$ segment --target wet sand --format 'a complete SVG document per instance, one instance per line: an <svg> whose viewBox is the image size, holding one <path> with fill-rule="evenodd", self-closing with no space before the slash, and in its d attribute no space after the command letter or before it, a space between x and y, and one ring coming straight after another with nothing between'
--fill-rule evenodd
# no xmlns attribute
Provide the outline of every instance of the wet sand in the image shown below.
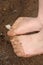
<svg viewBox="0 0 43 65"><path fill-rule="evenodd" d="M0 65L43 65L43 55L40 55L29 58L21 58L17 57L13 50L13 48L8 38L7 34L6 34L8 30L5 28L5 25L8 24L12 25L18 17L22 16L23 18L23 16L26 17L37 17L38 13L38 0L25 0L27 1L23 0L25 1L21 0L23 1L19 0L0 0L0 34L3 33L3 36L0 35ZM29 3L28 4L28 2L29 2ZM22 5L22 6L21 7L21 5ZM21 15L21 13L22 13L22 14Z"/></svg>

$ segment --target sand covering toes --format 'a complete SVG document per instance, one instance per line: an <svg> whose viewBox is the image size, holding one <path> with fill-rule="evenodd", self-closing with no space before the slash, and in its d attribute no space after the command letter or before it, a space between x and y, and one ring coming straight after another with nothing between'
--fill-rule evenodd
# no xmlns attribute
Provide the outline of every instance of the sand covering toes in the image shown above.
<svg viewBox="0 0 43 65"><path fill-rule="evenodd" d="M43 44L42 45L43 41L40 41L40 35L36 34L32 34L34 35L25 35L15 36L11 39L11 43L13 47L14 51L15 52L17 56L22 57L28 57L39 54L43 52L43 48L42 50ZM40 51L39 52L39 50L40 50Z"/></svg>
<svg viewBox="0 0 43 65"><path fill-rule="evenodd" d="M30 24L28 24L28 27L27 27L27 19L26 20L25 19L22 21L22 19L19 20L19 19L14 23L14 25L12 26L12 28L8 34L11 37L11 36L14 38L10 39L15 53L16 53L17 56L21 56L22 57L23 56L23 57L27 55L31 56L30 55L35 55L35 54L39 54L40 52L39 49L41 49L42 52L42 47L43 47L43 44L42 43L43 41L39 41L42 40L41 29L42 28L42 25L39 22L35 20L30 20L30 22L28 22L28 23L30 23ZM36 34L32 34L32 35L25 35L24 33L30 32L30 31L37 31L37 30L40 31L39 33ZM21 33L24 34L24 35L21 35ZM18 34L20 34L19 37ZM23 21L25 22L23 23ZM26 24L26 27L25 27ZM31 26L33 26L31 27ZM28 20L29 21L29 20ZM21 21L22 21L22 22ZM37 25L37 26L36 25ZM16 28L17 28L17 29ZM27 29L28 28L28 29ZM15 29L16 29L16 30ZM42 32L43 33L43 32ZM16 36L15 36L16 35ZM41 44L40 44L41 43Z"/></svg>
<svg viewBox="0 0 43 65"><path fill-rule="evenodd" d="M18 39L18 36L14 36L14 38L10 37L12 46L13 46L13 49L17 56L21 57L25 57L26 56L23 49L22 44Z"/></svg>

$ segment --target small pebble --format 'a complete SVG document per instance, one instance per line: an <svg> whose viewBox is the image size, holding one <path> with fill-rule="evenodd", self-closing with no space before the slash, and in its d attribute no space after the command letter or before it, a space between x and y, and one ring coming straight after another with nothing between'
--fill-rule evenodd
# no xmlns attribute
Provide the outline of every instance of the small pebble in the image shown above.
<svg viewBox="0 0 43 65"><path fill-rule="evenodd" d="M6 27L5 28L9 30L10 30L11 26L12 25L8 24L4 26Z"/></svg>

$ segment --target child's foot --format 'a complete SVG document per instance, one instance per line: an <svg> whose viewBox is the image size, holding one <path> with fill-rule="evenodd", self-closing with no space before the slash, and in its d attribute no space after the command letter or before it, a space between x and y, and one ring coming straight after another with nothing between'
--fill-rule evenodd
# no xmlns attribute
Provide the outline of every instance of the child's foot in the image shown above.
<svg viewBox="0 0 43 65"><path fill-rule="evenodd" d="M11 40L12 45L15 53L16 53L17 56L22 57L30 57L34 55L36 55L43 54L43 39L40 35L40 33L35 33L37 34L30 35L26 35L16 36L12 39Z"/></svg>
<svg viewBox="0 0 43 65"><path fill-rule="evenodd" d="M40 31L43 25L42 24L39 20L38 18L33 18L25 17L21 17L17 19L8 33L9 36L19 35L29 33L35 31Z"/></svg>
<svg viewBox="0 0 43 65"><path fill-rule="evenodd" d="M12 36L14 38L10 39L13 47L14 51L18 57L19 56L19 57L30 57L34 55L43 54L43 26L42 26L41 22L38 21L38 19L28 19L27 17L20 20L20 19L16 21L16 23L12 26L12 29L8 33L9 36ZM29 34L26 34L26 33L29 33ZM21 23L20 21L22 21ZM30 33L31 31L32 33ZM24 22L24 23L23 23ZM17 27L16 26L17 26ZM26 27L25 27L26 26ZM38 32L37 31L38 31ZM37 33L36 32L37 32Z"/></svg>
<svg viewBox="0 0 43 65"><path fill-rule="evenodd" d="M36 18L22 17L17 19L15 23L13 25L11 30L10 28L10 32L9 30L8 34L11 38L12 37L14 38L10 39L13 47L14 48L14 52L15 52L17 56L22 57L29 57L35 55L43 54L43 0L39 0L39 10L38 17ZM31 31L31 35L30 33ZM33 33L34 31L35 33ZM28 35L26 35L27 33ZM37 32L38 33L36 33L36 32ZM29 33L30 34L28 34L28 33Z"/></svg>

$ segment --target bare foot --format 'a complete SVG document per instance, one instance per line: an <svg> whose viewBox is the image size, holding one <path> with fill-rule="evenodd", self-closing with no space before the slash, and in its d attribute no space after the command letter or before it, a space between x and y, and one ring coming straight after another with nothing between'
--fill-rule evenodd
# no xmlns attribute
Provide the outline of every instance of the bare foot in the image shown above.
<svg viewBox="0 0 43 65"><path fill-rule="evenodd" d="M40 8L39 14L40 15L36 18L22 17L18 18L12 26L12 28L10 30L10 32L9 30L7 34L10 36L11 39L10 40L13 47L14 51L15 52L17 56L22 57L30 57L36 55L43 54L43 20L41 14L41 10ZM38 0L40 1L42 0Z"/></svg>
<svg viewBox="0 0 43 65"><path fill-rule="evenodd" d="M24 19L20 18L20 19L16 20L17 23L16 23L12 26L12 29L8 33L9 36L12 37L10 40L11 41L14 51L18 57L19 56L19 57L30 57L34 55L39 55L39 54L43 54L43 26L42 26L42 23L38 21L38 19L35 19L33 20L33 19L32 20L31 19L29 20L27 17L26 18L23 18ZM21 21L23 21L21 22ZM25 27L25 26L27 26ZM21 19L21 20L20 20ZM28 22L29 21L29 22ZM23 22L24 22L24 23ZM16 27L17 26L17 27ZM38 32L37 31L38 31ZM37 32L37 33L36 33Z"/></svg>
<svg viewBox="0 0 43 65"><path fill-rule="evenodd" d="M19 35L24 34L35 31L40 31L41 30L43 26L41 22L40 22L38 18L34 18L24 17L19 17L12 26L12 27L8 33L9 36ZM10 33L10 34L9 35L9 33Z"/></svg>

